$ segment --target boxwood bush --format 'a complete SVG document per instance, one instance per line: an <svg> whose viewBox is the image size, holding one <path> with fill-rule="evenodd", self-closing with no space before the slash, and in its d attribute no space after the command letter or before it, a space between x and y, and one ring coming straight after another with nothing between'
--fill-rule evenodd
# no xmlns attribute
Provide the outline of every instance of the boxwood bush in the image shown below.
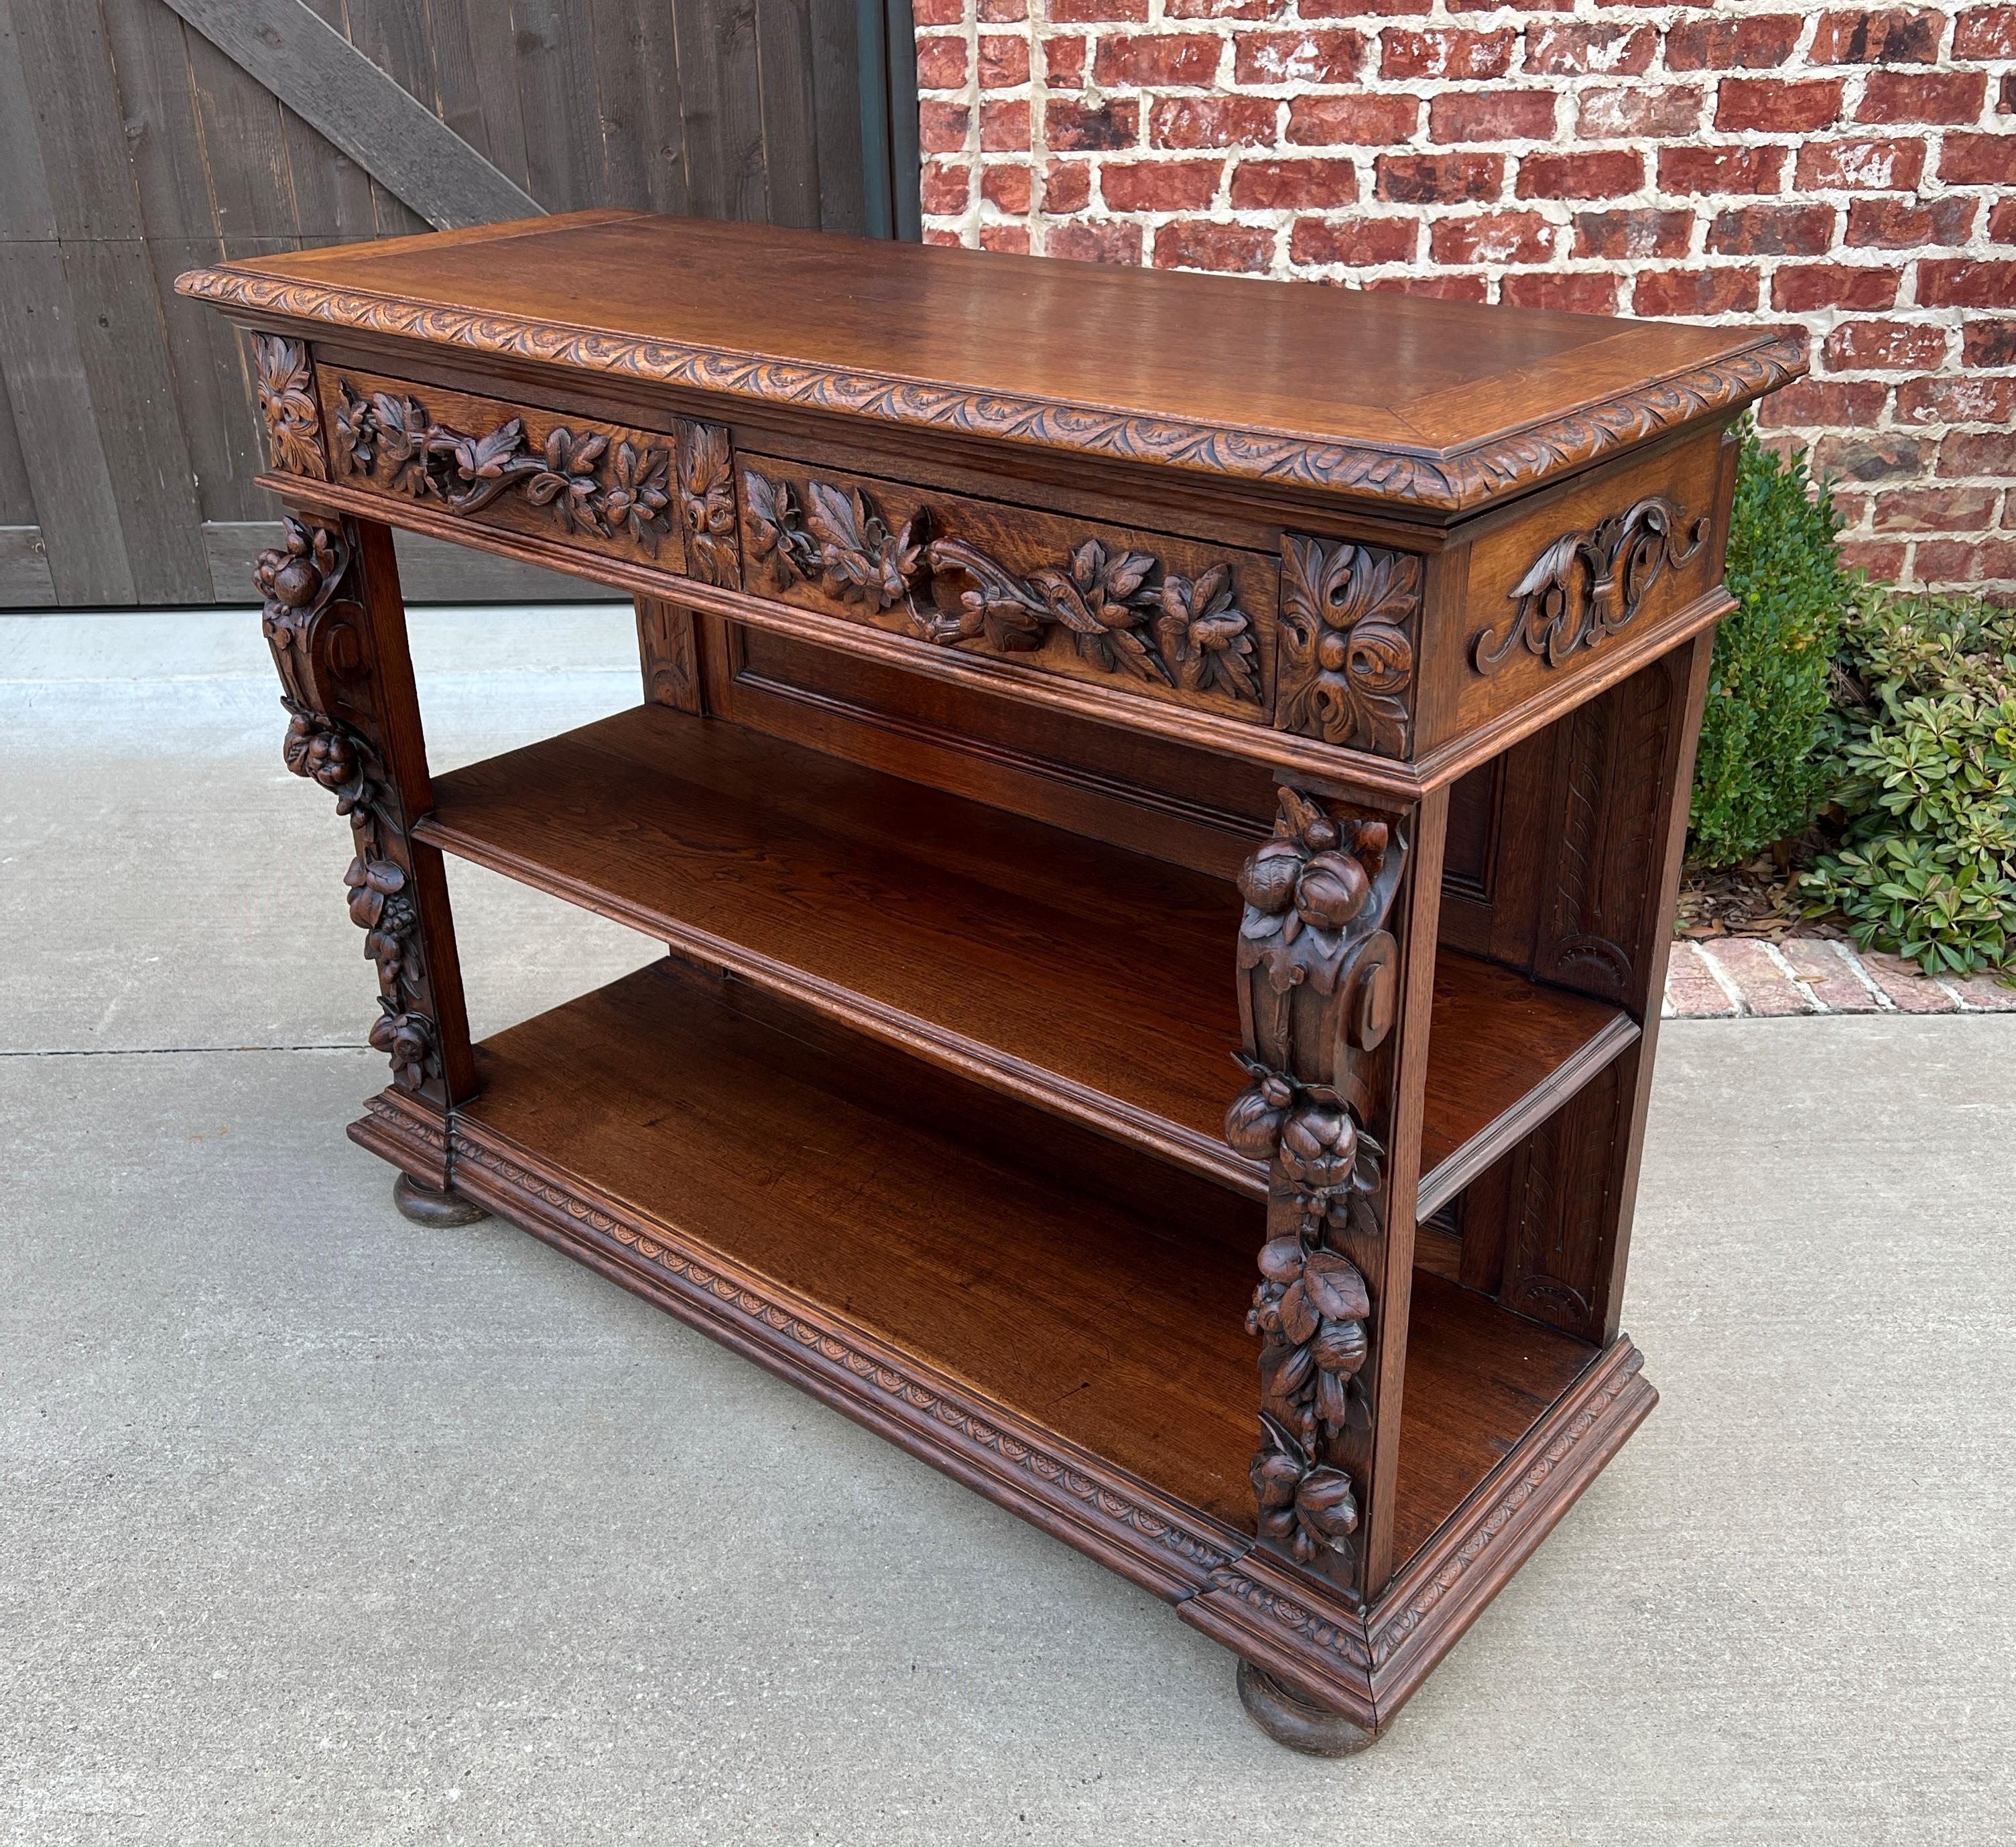
<svg viewBox="0 0 2016 1847"><path fill-rule="evenodd" d="M1831 722L1829 756L1846 826L1838 851L1823 855L1803 882L1820 909L1840 908L1858 945L1905 956L1931 974L2006 967L2016 956L2016 614L1972 599L1910 597L1870 585L1857 592L1847 617L1840 663L1841 709Z"/></svg>
<svg viewBox="0 0 2016 1847"><path fill-rule="evenodd" d="M1780 457L1763 447L1752 431L1745 432L1739 460L1726 571L1726 585L1739 606L1718 630L1701 735L1690 812L1690 858L1704 867L1731 866L1804 830L1827 793L1831 769L1816 745L1830 707L1829 675L1851 586L1835 548L1840 523L1824 486L1812 483L1802 456Z"/></svg>

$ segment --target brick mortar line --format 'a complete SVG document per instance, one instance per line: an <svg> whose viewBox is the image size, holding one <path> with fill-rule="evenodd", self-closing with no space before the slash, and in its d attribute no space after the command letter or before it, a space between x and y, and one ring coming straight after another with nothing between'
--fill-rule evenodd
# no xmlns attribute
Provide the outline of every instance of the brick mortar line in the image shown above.
<svg viewBox="0 0 2016 1847"><path fill-rule="evenodd" d="M1799 976L1777 944L1760 939L1761 946L1766 958L1804 997L1816 1014L1831 1014L1834 1011L1811 986Z"/></svg>
<svg viewBox="0 0 2016 1847"><path fill-rule="evenodd" d="M1151 262L1157 232L1186 222L1240 230L1268 273L1376 283L1445 276L1473 283L1491 296L1529 276L1582 277L1629 295L1645 275L1749 272L1766 301L1787 269L1896 276L1899 301L1857 308L1840 300L1793 312L1815 329L1816 383L1863 394L1832 420L1803 417L1770 425L1772 441L1835 446L1849 542L1878 573L1947 583L1978 571L1986 585L2016 584L2016 505L1985 441L1945 454L1947 433L1990 438L2007 427L1993 412L2016 368L1964 364L1959 336L1982 311L1919 301L1920 265L2010 261L1990 233L2000 185L1940 176L1953 136L2009 138L1995 82L2012 64L1978 26L1967 56L1957 56L1964 16L1988 10L1978 0L1942 0L1928 56L1895 63L1812 62L1832 12L1787 5L1712 20L1677 6L1592 7L1539 15L1518 7L1386 16L1179 18L1153 0L1143 20L1060 20L1039 0L1023 20L981 20L970 0L953 25L920 27L919 38L960 40L966 82L925 96L963 110L962 147L930 151L958 164L964 207L929 218L931 230L970 243L1008 235L1033 243L1061 226L1126 226ZM1384 263L1301 262L1290 247L1300 221L1409 225L1418 251L1442 224L1497 217L1532 223L1551 245L1566 243L1576 221L1639 211L1689 214L1685 247L1644 257L1489 255L1489 232L1478 232L1471 250ZM1381 209L1376 166L1381 154L1493 157L1504 164L1489 197ZM1508 65L1523 64L1552 41L1588 59L1585 72L1512 69L1490 76L1386 74L1388 49L1420 35L1493 42ZM1647 160L1639 188L1596 200L1520 198L1517 162L1535 153L1568 157L1630 152ZM1677 193L1662 182L1658 157L1668 149L1784 149L1779 192ZM1837 120L1820 130L1719 128L1713 122L1730 83L1834 85ZM1511 91L1551 97L1549 134L1432 140L1435 100ZM1287 139L1293 101L1404 99L1412 132L1390 142ZM1340 83L1240 81L1236 73L1240 41L1316 42L1342 35L1358 48L1355 75ZM1100 48L1170 37L1217 41L1209 82L1100 83ZM1233 207L1230 193L1240 164L1298 160L1348 171L1356 200ZM1147 167L1215 160L1220 165L1208 204L1155 210L1109 207L1103 175L1109 165ZM1804 146L1899 143L1921 175L1910 186L1802 183L1798 168ZM1874 84L1978 79L1982 99L1963 122L1853 121ZM1828 243L1811 252L1708 250L1722 211L1795 212L1805 207L1832 215ZM1953 198L1973 201L1965 241L1905 247L1845 241L1856 205L1924 211ZM1215 146L1156 146L1155 110L1163 100L1261 104L1272 117ZM1681 29L1791 20L1796 30L1755 65L1669 66ZM1130 142L1119 148L1051 149L1047 106L1057 99L1128 101L1137 113ZM1690 131L1624 132L1615 119L1582 125L1587 97L1670 90L1692 114ZM1939 364L1882 365L1877 352L1826 351L1842 325L1873 322L1901 335L1916 327L1941 336ZM1013 39L1028 49L1028 82L983 88L978 52L982 40ZM992 103L1027 111L1027 146L982 149L981 113ZM1059 211L1038 191L1059 154L1083 171L1087 204ZM1025 167L1031 193L1026 210L1003 211L980 190L992 169ZM1953 491L1975 497L1978 514L1939 519L1931 496ZM1755 307L1671 317L1711 326L1755 322ZM1919 229L1869 212L1862 236ZM1078 77L1053 77L1057 45L1074 47ZM1913 496L1902 513L1882 515L1885 491ZM1850 294L1838 283L1815 284L1814 293ZM1647 70L1618 69L1643 54Z"/></svg>

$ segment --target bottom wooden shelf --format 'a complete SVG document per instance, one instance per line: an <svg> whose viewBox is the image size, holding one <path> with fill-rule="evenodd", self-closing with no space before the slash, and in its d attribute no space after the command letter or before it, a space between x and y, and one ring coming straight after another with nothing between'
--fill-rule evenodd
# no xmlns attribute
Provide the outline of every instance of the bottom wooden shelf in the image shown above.
<svg viewBox="0 0 2016 1847"><path fill-rule="evenodd" d="M1243 1327L1262 1228L1262 1206L837 1029L805 1009L736 981L667 961L508 1031L479 1049L483 1093L455 1115L448 1150L455 1184L1182 1605L1186 1617L1318 1696L1376 1717L1377 1651L1350 1599L1251 1549L1256 1348ZM1461 1532L1463 1509L1593 1393L1621 1437L1651 1402L1604 1383L1636 1364L1625 1342L1607 1352L1509 1313L1483 1296L1420 1274L1410 1331L1396 1536L1400 1584ZM389 1092L353 1133L391 1158L427 1130ZM1571 1471L1525 1517L1546 1526L1580 1485Z"/></svg>

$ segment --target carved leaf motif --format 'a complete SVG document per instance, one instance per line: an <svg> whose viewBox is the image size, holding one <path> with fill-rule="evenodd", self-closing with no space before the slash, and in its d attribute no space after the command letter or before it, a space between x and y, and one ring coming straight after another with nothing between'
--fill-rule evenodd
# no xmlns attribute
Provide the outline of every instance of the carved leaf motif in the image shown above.
<svg viewBox="0 0 2016 1847"><path fill-rule="evenodd" d="M919 569L920 548L913 540L912 523L893 533L859 488L845 491L815 480L807 483L810 507L805 522L817 545L823 589L839 599L884 610L905 598Z"/></svg>
<svg viewBox="0 0 2016 1847"><path fill-rule="evenodd" d="M788 483L772 481L754 470L744 470L742 481L749 517L749 551L761 579L775 590L782 592L808 578L816 564L816 548L804 527L794 495Z"/></svg>
<svg viewBox="0 0 2016 1847"><path fill-rule="evenodd" d="M610 484L603 499L603 515L612 526L626 526L641 548L655 559L661 538L670 531L670 453L665 448L653 447L640 451L626 439L617 444Z"/></svg>
<svg viewBox="0 0 2016 1847"><path fill-rule="evenodd" d="M458 470L466 481L493 480L502 478L506 464L517 454L523 443L523 420L514 418L492 430L475 438L450 432L452 454Z"/></svg>
<svg viewBox="0 0 2016 1847"><path fill-rule="evenodd" d="M260 409L267 429L270 457L274 468L319 481L326 477L320 441L320 412L312 394L306 344L279 336L254 336L256 380Z"/></svg>
<svg viewBox="0 0 2016 1847"><path fill-rule="evenodd" d="M679 486L690 572L706 581L725 585L737 581L736 509L732 484L729 434L723 426L703 423L681 423L679 441Z"/></svg>
<svg viewBox="0 0 2016 1847"><path fill-rule="evenodd" d="M552 505L563 526L571 531L578 530L605 538L610 536L599 507L599 485L594 472L608 445L607 437L594 431L578 437L568 427L559 426L549 433L543 450L544 468L530 477L524 491L534 505Z"/></svg>
<svg viewBox="0 0 2016 1847"><path fill-rule="evenodd" d="M430 422L423 407L412 396L398 397L383 392L373 394L371 405L380 458L390 471L387 485L417 499L440 495L440 486L430 468Z"/></svg>
<svg viewBox="0 0 2016 1847"><path fill-rule="evenodd" d="M1289 535L1284 535L1284 571L1280 635L1281 661L1276 722L1278 728L1392 755L1406 754L1414 656L1409 631L1420 604L1421 560L1417 556Z"/></svg>
<svg viewBox="0 0 2016 1847"><path fill-rule="evenodd" d="M334 445L341 473L372 474L375 459L376 417L371 402L354 391L347 380L338 380L338 401L334 419Z"/></svg>
<svg viewBox="0 0 2016 1847"><path fill-rule="evenodd" d="M1230 570L1220 563L1193 581L1180 575L1166 576L1160 589L1154 632L1161 657L1177 685L1188 690L1219 690L1258 704L1260 700L1257 664L1248 616L1234 603Z"/></svg>
<svg viewBox="0 0 2016 1847"><path fill-rule="evenodd" d="M537 454L530 450L522 418L511 417L475 435L433 421L424 405L414 395L381 391L361 398L347 379L338 379L334 445L341 472L362 473L394 491L441 501L453 513L472 515L514 490L533 506L548 509L566 529L608 539L625 531L644 551L655 556L658 542L670 529L671 455L668 448L620 439L611 455L610 434L560 426L551 430ZM733 527L733 497L723 484L715 522Z"/></svg>

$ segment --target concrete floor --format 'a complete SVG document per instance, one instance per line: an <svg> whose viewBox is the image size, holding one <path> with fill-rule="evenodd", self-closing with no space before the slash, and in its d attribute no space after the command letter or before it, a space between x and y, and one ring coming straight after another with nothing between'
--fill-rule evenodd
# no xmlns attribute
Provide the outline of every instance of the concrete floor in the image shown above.
<svg viewBox="0 0 2016 1847"><path fill-rule="evenodd" d="M329 801L279 765L280 714L254 619L237 615L0 621L0 1838L21 1844L696 1842L1982 1842L2005 1841L2015 1773L2009 1303L2016 1290L2016 1017L1672 1022L1648 1143L1628 1317L1665 1402L1373 1752L1338 1764L1294 1758L1243 1720L1226 1657L1152 1599L509 1228L421 1233L391 1211L385 1170L340 1132L384 1069L358 1042L373 990L338 886L347 838ZM580 610L415 618L436 758L455 762L628 703L634 682L625 614ZM477 1028L490 1032L646 959L628 934L463 867L455 885Z"/></svg>

